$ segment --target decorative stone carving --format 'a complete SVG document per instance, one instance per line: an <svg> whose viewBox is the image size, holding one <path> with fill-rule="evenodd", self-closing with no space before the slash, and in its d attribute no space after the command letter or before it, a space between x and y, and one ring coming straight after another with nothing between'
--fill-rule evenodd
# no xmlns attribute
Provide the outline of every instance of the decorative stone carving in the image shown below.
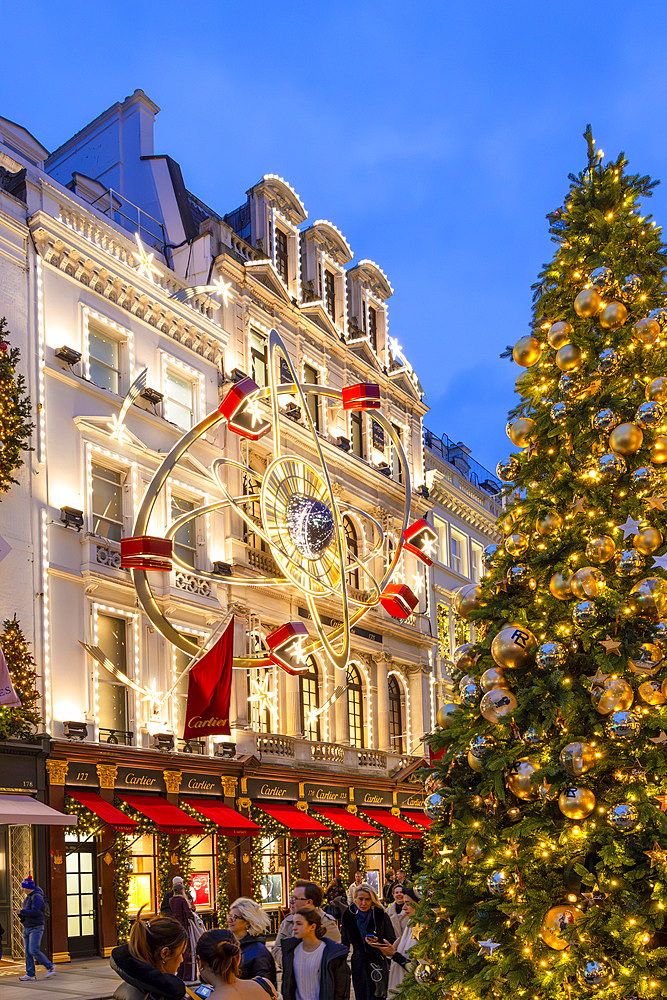
<svg viewBox="0 0 667 1000"><path fill-rule="evenodd" d="M242 797L237 800L237 806L241 809L250 809L252 803L250 798Z"/></svg>
<svg viewBox="0 0 667 1000"><path fill-rule="evenodd" d="M182 776L182 771L172 771L164 770L164 776L167 793L172 794L178 794Z"/></svg>
<svg viewBox="0 0 667 1000"><path fill-rule="evenodd" d="M117 776L118 766L109 764L97 763L96 768L101 789L113 789L115 785L115 780Z"/></svg>
<svg viewBox="0 0 667 1000"><path fill-rule="evenodd" d="M300 811L305 813L308 809L308 804L305 800L301 800L296 803L296 808Z"/></svg>
<svg viewBox="0 0 667 1000"><path fill-rule="evenodd" d="M68 770L68 761L50 758L46 762L46 766L49 776L50 784L64 786L66 782Z"/></svg>
<svg viewBox="0 0 667 1000"><path fill-rule="evenodd" d="M235 796L237 787L237 779L230 776L222 776L221 780L223 791L225 797L231 797Z"/></svg>
<svg viewBox="0 0 667 1000"><path fill-rule="evenodd" d="M349 804L346 808L347 812L353 815L357 815L358 809L358 807L354 804Z"/></svg>

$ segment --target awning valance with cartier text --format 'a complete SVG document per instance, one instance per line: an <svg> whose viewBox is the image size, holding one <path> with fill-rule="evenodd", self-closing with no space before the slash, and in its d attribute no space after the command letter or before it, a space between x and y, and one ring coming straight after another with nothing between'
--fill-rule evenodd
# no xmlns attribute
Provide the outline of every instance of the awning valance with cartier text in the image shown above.
<svg viewBox="0 0 667 1000"><path fill-rule="evenodd" d="M228 836L253 836L261 833L261 829L258 825L235 810L222 803L210 798L182 798L183 802L217 825L219 833Z"/></svg>
<svg viewBox="0 0 667 1000"><path fill-rule="evenodd" d="M384 809L363 809L364 813L370 820L383 826L395 833L401 836L411 839L420 839L422 835L421 831L412 826L400 817L394 815L391 811Z"/></svg>
<svg viewBox="0 0 667 1000"><path fill-rule="evenodd" d="M284 803L274 804L256 802L255 806L288 828L295 837L328 837L331 833L328 827L306 813L289 804Z"/></svg>
<svg viewBox="0 0 667 1000"><path fill-rule="evenodd" d="M154 822L157 827L161 832L175 834L190 835L203 832L202 824L185 811L170 803L163 797L156 795L145 795L121 794L121 800Z"/></svg>
<svg viewBox="0 0 667 1000"><path fill-rule="evenodd" d="M380 835L380 831L358 816L342 808L313 806L313 811L319 814L350 834L354 836L361 836L365 837L370 836L376 837Z"/></svg>
<svg viewBox="0 0 667 1000"><path fill-rule="evenodd" d="M76 789L68 789L68 795L73 799L90 810L102 820L118 832L130 833L136 830L139 826L138 822L130 817L95 793Z"/></svg>

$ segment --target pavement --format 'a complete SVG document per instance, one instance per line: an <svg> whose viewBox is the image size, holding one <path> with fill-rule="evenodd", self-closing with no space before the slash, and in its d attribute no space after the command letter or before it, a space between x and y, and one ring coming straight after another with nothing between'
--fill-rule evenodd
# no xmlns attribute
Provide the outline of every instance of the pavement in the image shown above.
<svg viewBox="0 0 667 1000"><path fill-rule="evenodd" d="M25 974L25 965L5 960L0 961L0 997L4 1000L46 1000L47 995L53 1000L109 1000L122 980L111 970L108 959L94 958L58 964L56 974L49 979L45 979L45 971L42 966L37 966L37 977L35 981L20 982L18 977Z"/></svg>

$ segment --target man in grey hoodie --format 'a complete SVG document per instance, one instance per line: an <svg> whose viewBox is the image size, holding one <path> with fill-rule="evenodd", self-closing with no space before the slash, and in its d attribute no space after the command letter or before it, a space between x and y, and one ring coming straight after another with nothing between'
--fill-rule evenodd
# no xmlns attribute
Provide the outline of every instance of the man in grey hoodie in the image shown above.
<svg viewBox="0 0 667 1000"><path fill-rule="evenodd" d="M280 925L276 939L271 951L278 969L282 969L282 939L293 937L293 930L292 925L294 913L306 907L312 907L316 909L326 930L326 937L336 942L341 942L340 931L335 920L321 909L324 896L322 888L315 883L299 879L295 884L290 897L290 912Z"/></svg>

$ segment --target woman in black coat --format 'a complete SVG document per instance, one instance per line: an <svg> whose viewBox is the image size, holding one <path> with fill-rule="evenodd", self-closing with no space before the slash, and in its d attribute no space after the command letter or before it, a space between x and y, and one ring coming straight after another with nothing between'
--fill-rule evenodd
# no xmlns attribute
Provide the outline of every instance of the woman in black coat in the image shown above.
<svg viewBox="0 0 667 1000"><path fill-rule="evenodd" d="M372 944L384 941L395 942L395 933L390 919L381 905L373 888L366 883L362 883L357 890L354 903L343 913L341 929L342 944L352 946L351 968L354 991L356 1000L367 1000L386 995L389 965L388 960Z"/></svg>

